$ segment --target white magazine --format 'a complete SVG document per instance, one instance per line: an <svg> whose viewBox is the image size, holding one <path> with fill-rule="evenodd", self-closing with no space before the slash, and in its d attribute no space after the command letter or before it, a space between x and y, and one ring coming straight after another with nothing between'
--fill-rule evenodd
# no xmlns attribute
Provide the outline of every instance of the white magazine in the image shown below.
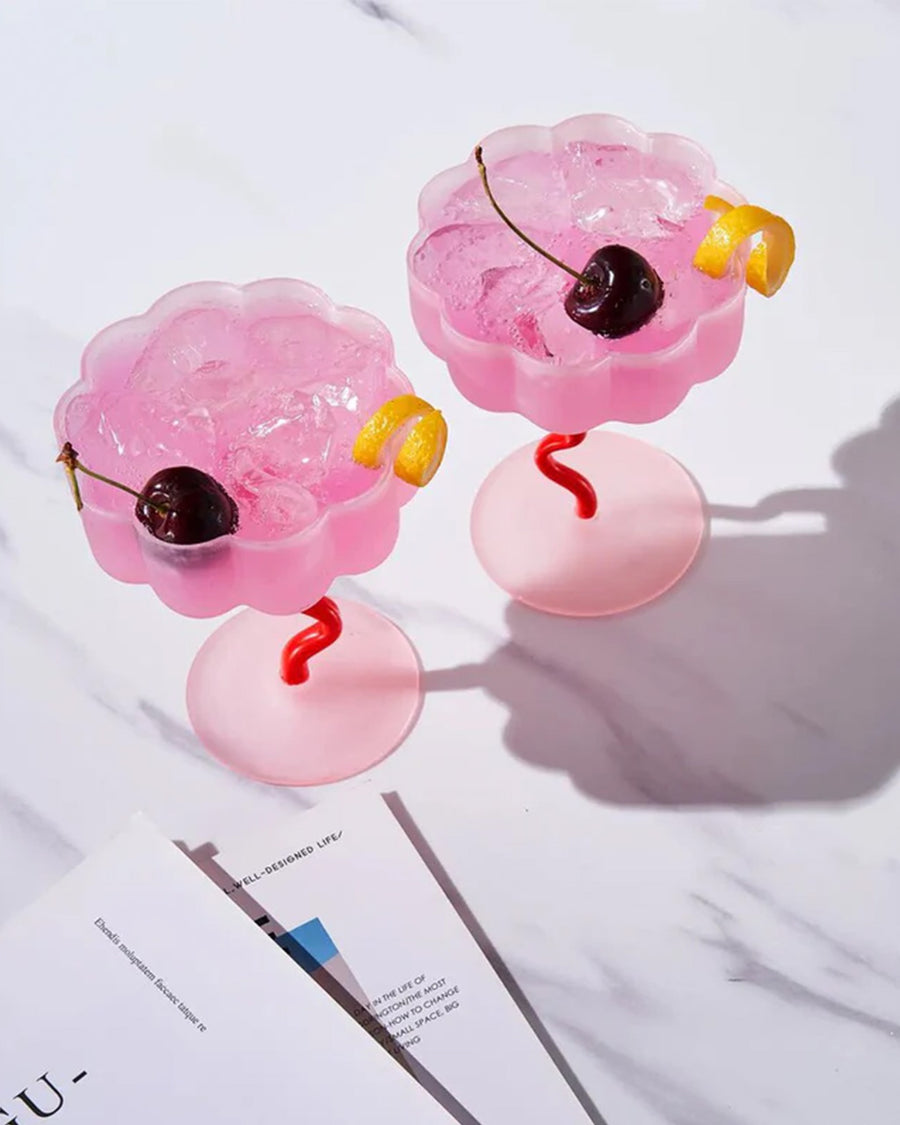
<svg viewBox="0 0 900 1125"><path fill-rule="evenodd" d="M239 1125L271 1123L446 1125L452 1120L428 1094L219 892L188 858L141 818L128 830L82 864L46 896L0 930L0 1124L33 1125L48 1118L65 1125Z"/></svg>
<svg viewBox="0 0 900 1125"><path fill-rule="evenodd" d="M407 1065L460 1121L491 1125L582 1125L591 1120L380 794L365 786L301 814L272 831L256 834L240 848L231 848L205 865L225 891L307 971L344 1004L367 1030Z"/></svg>

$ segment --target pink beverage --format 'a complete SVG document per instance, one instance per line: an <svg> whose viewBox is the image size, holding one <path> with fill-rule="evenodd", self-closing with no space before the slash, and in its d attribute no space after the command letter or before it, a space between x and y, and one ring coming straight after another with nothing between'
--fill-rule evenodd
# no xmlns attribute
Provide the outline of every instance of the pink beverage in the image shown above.
<svg viewBox="0 0 900 1125"><path fill-rule="evenodd" d="M730 299L744 284L737 263L727 281L713 279L690 266L693 254L715 217L702 206L707 193L700 173L669 158L646 153L635 147L578 141L552 153L533 152L499 161L490 170L494 192L508 214L538 243L578 271L603 244L623 244L643 255L660 276L666 293L660 310L642 330L618 340L609 340L585 331L567 317L562 303L573 279L525 244L497 218L477 180L464 185L446 202L442 217L447 223L431 233L413 256L413 272L425 284L444 293L449 324L467 336L492 343L509 344L528 356L553 364L597 361L611 353L640 354L667 348L686 335L699 315Z"/></svg>
<svg viewBox="0 0 900 1125"><path fill-rule="evenodd" d="M652 319L635 333L612 340L588 331L570 319L563 304L574 279L531 248L503 223L488 199L473 159L439 174L424 188L419 201L420 229L408 253L411 305L419 333L432 351L446 360L454 382L472 402L489 410L519 412L547 430L578 434L609 420L649 422L671 413L694 384L719 375L735 357L743 325L745 251L738 252L726 277L716 280L692 267L693 255L716 216L703 206L710 193L740 202L734 190L717 181L712 160L693 141L666 134L646 134L619 118L597 115L569 120L553 128L525 126L502 130L483 141L494 195L507 216L541 247L579 273L601 246L622 245L643 256L663 281L664 301Z"/></svg>
<svg viewBox="0 0 900 1125"><path fill-rule="evenodd" d="M286 538L310 526L335 502L348 500L374 486L374 475L352 462L351 449L360 427L388 395L387 367L390 361L376 337L361 340L301 307L274 316L261 312L199 307L168 317L155 331L131 367L113 384L87 390L69 403L62 424L87 465L138 489L157 469L187 463L217 478L237 501L240 511L239 538L266 541ZM132 497L88 479L84 485L85 500L105 512L131 511Z"/></svg>
<svg viewBox="0 0 900 1125"><path fill-rule="evenodd" d="M71 442L85 465L138 491L157 470L185 464L211 474L239 506L237 534L196 546L174 547L154 539L135 519L132 496L82 475L83 522L96 559L110 575L125 582L148 582L171 609L192 616L212 616L242 604L279 614L299 612L318 601L337 575L359 573L381 563L395 545L400 509L414 491L386 470L375 473L353 462L352 447L360 428L385 400L412 390L394 362L392 340L383 325L362 311L335 306L321 291L298 280L272 279L241 287L199 282L165 295L144 315L114 325L100 333L85 349L81 378L60 401L54 418L58 440Z"/></svg>

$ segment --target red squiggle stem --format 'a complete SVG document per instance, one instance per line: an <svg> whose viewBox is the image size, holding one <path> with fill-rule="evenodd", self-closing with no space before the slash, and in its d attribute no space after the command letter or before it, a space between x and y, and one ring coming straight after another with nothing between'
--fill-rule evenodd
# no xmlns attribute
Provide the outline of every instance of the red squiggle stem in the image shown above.
<svg viewBox="0 0 900 1125"><path fill-rule="evenodd" d="M561 450L577 447L585 440L587 433L568 435L552 433L540 442L535 453L535 462L539 470L550 480L571 492L576 497L576 512L579 518L590 519L596 514L598 505L595 490L591 484L584 476L573 469L556 461L552 455Z"/></svg>
<svg viewBox="0 0 900 1125"><path fill-rule="evenodd" d="M315 618L316 622L290 639L283 648L281 659L281 679L290 686L305 683L309 677L308 660L332 645L340 637L342 630L342 622L339 610L334 601L327 597L324 597L305 611L306 615Z"/></svg>

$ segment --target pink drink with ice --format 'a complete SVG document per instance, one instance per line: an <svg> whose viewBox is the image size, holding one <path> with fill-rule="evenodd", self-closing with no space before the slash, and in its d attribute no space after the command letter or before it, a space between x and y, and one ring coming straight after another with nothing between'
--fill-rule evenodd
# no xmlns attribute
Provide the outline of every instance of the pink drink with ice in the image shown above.
<svg viewBox="0 0 900 1125"><path fill-rule="evenodd" d="M151 475L163 467L184 464L202 469L220 481L238 503L240 515L239 537L246 540L280 540L313 525L321 512L370 488L377 478L351 461L352 444L362 424L388 395L385 357L375 340L361 341L344 329L302 310L292 315L246 316L226 308L198 308L178 313L157 329L119 385L88 390L70 402L65 415L65 431L87 466L139 490ZM87 478L82 485L87 503L113 513L133 509L132 497Z"/></svg>
<svg viewBox="0 0 900 1125"><path fill-rule="evenodd" d="M528 356L555 365L595 362L613 353L640 354L666 349L684 337L700 315L732 297L744 285L738 262L729 278L716 281L692 267L693 254L715 217L703 205L708 188L703 168L627 145L575 141L554 152L531 151L491 163L491 182L494 193L508 215L536 242L576 270L581 270L595 251L606 244L623 244L643 255L662 279L665 293L662 306L650 322L632 335L612 341L588 332L568 318L563 303L573 278L523 243L495 214L477 177L464 184L444 203L441 222L412 255L413 273L429 288L442 294L448 324L469 338L507 345Z"/></svg>
<svg viewBox="0 0 900 1125"><path fill-rule="evenodd" d="M375 473L353 462L352 445L363 424L386 400L411 391L410 383L395 365L391 337L381 323L362 311L334 305L322 291L295 279L269 279L240 287L214 282L191 284L165 295L143 315L111 325L91 341L83 356L81 378L60 400L53 420L59 445L70 441L87 467L138 490L160 469L187 464L208 473L226 488L239 507L239 532L210 542L183 546L160 543L134 518L134 498L81 474L84 526L97 562L118 581L149 583L168 606L189 616L213 616L243 604L271 614L296 613L316 603L339 575L361 573L381 563L394 547L399 529L399 510L414 491L394 476L389 465Z"/></svg>
<svg viewBox="0 0 900 1125"><path fill-rule="evenodd" d="M475 404L490 411L518 412L550 432L580 433L610 421L645 423L658 420L675 409L694 385L720 375L736 357L743 326L746 250L739 249L725 277L714 280L693 267L694 252L716 217L703 206L709 194L740 204L740 195L718 179L712 159L692 141L675 135L646 133L619 117L588 114L551 127L521 126L501 130L483 139L484 158L498 205L533 241L580 274L601 248L619 244L641 256L661 279L665 298L653 317L633 334L609 340L570 320L564 303L574 278L527 245L505 226L488 198L474 158L438 174L424 187L419 199L419 228L407 255L411 310L425 345L446 362L455 385Z"/></svg>

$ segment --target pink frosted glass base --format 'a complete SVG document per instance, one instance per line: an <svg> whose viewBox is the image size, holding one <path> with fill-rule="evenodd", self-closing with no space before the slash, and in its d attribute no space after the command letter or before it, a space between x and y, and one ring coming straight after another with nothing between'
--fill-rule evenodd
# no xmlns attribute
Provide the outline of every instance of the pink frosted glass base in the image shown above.
<svg viewBox="0 0 900 1125"><path fill-rule="evenodd" d="M477 556L490 577L514 598L542 611L569 616L603 616L635 608L661 595L682 577L696 556L704 536L706 521L702 497L688 473L674 459L644 442L612 432L592 432L581 446L555 456L587 477L597 489L598 515L586 521L575 516L575 500L569 492L545 478L534 464L535 445L524 446L500 463L488 476L477 495L472 514L472 536Z"/></svg>
<svg viewBox="0 0 900 1125"><path fill-rule="evenodd" d="M289 786L316 785L341 780L357 774L380 762L400 744L418 716L420 702L420 668L416 652L404 634L386 618L359 603L340 601L344 631L336 643L310 660L310 679L303 685L289 686L280 679L279 662L283 646L290 636L311 624L306 616L272 616L246 609L227 621L207 639L194 661L187 679L187 705L192 726L210 753L234 771L257 780Z"/></svg>

